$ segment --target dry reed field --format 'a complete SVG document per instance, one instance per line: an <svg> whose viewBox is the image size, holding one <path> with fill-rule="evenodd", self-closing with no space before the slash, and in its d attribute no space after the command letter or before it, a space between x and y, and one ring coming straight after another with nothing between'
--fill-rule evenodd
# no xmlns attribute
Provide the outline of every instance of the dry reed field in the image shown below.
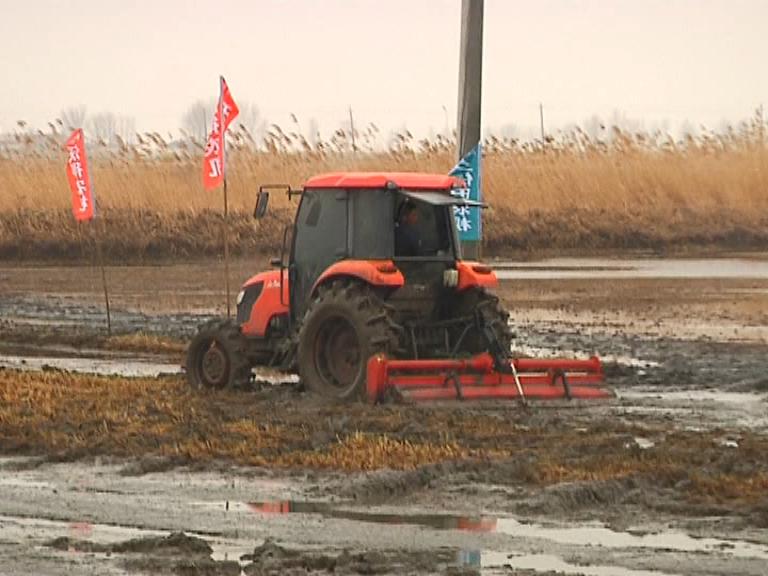
<svg viewBox="0 0 768 576"><path fill-rule="evenodd" d="M488 138L484 144L483 186L486 202L484 242L487 255L552 252L583 253L630 250L675 250L764 249L768 244L768 153L765 124L757 117L723 134L709 132L677 141L664 134L630 134L613 127L601 138L591 138L579 129L540 141L522 143L511 139ZM105 251L112 261L217 256L222 252L222 190L206 192L200 181L202 146L191 138L170 142L155 133L138 135L137 143L88 141L92 176L101 213ZM375 126L358 135L354 149L348 134L339 129L330 139L311 142L298 133L286 133L274 124L262 140L257 141L241 126L229 136L228 170L231 218L230 235L234 253L274 252L279 244L282 228L296 209L282 195L273 197L271 216L258 224L250 218L259 184L284 182L298 187L309 176L326 171L349 170L449 171L455 162L455 141L445 138L417 141L407 133L398 135L386 148L376 144ZM94 225L78 226L71 217L62 146L65 135L51 123L51 132L20 133L0 147L0 257L7 259L53 259L74 260L90 258Z"/></svg>

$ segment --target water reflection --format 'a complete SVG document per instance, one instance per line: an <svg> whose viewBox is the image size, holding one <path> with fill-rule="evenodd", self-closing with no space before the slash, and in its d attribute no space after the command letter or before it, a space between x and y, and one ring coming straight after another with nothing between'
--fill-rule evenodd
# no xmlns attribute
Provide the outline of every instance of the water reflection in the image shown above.
<svg viewBox="0 0 768 576"><path fill-rule="evenodd" d="M475 517L446 514L413 514L378 512L340 508L324 502L299 501L268 501L266 502L250 502L246 505L254 512L261 514L317 514L325 517L382 524L409 525L423 526L440 530L458 530L472 532L492 532L496 530L497 518L479 516Z"/></svg>
<svg viewBox="0 0 768 576"><path fill-rule="evenodd" d="M755 558L768 560L768 547L740 540L724 540L713 538L696 538L678 530L668 530L644 534L638 534L613 530L598 522L573 525L546 525L522 522L511 517L473 516L451 514L387 512L344 508L327 502L297 501L268 501L247 503L251 511L261 514L316 514L324 517L371 523L421 526L439 530L455 530L482 533L496 532L523 539L533 539L574 546L618 549L637 548L669 551L715 553L741 558ZM475 559L475 552L467 553L467 561Z"/></svg>

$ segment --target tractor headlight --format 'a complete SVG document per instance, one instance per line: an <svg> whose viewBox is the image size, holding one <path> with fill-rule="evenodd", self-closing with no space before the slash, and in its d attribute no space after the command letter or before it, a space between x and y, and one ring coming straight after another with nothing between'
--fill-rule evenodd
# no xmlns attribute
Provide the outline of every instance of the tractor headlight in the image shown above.
<svg viewBox="0 0 768 576"><path fill-rule="evenodd" d="M459 279L459 275L458 270L453 269L449 269L444 271L443 278L443 282L444 286L449 287L454 287L458 286Z"/></svg>

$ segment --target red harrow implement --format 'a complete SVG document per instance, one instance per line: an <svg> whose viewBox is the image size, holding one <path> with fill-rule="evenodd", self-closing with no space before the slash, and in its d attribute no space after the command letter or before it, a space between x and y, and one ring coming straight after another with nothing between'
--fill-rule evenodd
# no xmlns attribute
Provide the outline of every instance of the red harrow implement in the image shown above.
<svg viewBox="0 0 768 576"><path fill-rule="evenodd" d="M370 358L367 367L367 398L373 404L393 393L406 399L416 401L451 399L469 400L480 399L518 398L523 402L529 399L604 399L613 397L613 392L599 386L604 380L601 362L596 356L587 360L567 359L507 359L500 363L496 362L491 354L483 353L468 359L412 360L393 360L379 354Z"/></svg>

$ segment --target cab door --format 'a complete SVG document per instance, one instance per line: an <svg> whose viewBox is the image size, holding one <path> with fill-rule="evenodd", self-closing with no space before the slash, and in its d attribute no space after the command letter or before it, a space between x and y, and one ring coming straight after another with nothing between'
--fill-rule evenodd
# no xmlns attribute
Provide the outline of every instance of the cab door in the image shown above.
<svg viewBox="0 0 768 576"><path fill-rule="evenodd" d="M303 193L297 214L289 270L291 319L295 322L302 319L310 303L310 293L317 279L332 264L348 257L348 192L342 189L306 189Z"/></svg>

